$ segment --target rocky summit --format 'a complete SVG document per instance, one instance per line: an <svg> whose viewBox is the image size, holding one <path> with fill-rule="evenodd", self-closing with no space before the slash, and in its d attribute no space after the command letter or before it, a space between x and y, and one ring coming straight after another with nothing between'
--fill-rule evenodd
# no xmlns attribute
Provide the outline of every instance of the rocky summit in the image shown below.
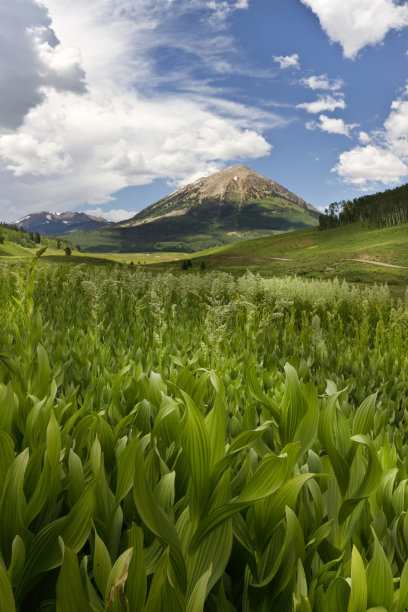
<svg viewBox="0 0 408 612"><path fill-rule="evenodd" d="M210 176L201 178L181 188L143 210L130 219L98 230L76 233L75 241L89 251L110 252L186 251L191 252L207 249L243 239L268 235L314 226L318 221L318 211L310 204L275 181L267 178L243 165L232 165Z"/></svg>
<svg viewBox="0 0 408 612"><path fill-rule="evenodd" d="M263 176L259 173L244 165L232 165L210 176L201 178L190 184L179 189L173 193L145 209L131 219L120 224L124 227L129 226L136 226L142 223L150 222L165 217L185 215L192 207L216 202L220 206L227 206L231 203L238 207L237 213L239 214L243 206L269 200L276 205L276 209L270 211L276 213L281 212L281 205L285 200L313 214L318 214L317 210L310 204L278 183Z"/></svg>

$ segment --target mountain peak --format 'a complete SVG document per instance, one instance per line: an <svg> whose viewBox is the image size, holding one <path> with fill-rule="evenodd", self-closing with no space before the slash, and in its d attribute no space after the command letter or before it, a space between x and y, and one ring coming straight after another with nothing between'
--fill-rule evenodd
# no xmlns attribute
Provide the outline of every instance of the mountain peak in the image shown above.
<svg viewBox="0 0 408 612"><path fill-rule="evenodd" d="M69 211L63 212L42 211L29 214L15 222L18 227L22 227L28 231L37 231L42 234L59 234L74 230L93 229L110 224L107 220L101 217L91 216L83 212L73 212Z"/></svg>
<svg viewBox="0 0 408 612"><path fill-rule="evenodd" d="M278 196L300 206L306 210L317 214L318 212L313 206L275 181L267 178L247 166L243 165L231 165L207 177L203 177L190 184L179 189L169 196L144 210L151 211L157 205L163 206L167 201L186 197L199 203L209 199L215 199L221 202L234 201L242 205L246 202ZM144 216L145 211L143 211L135 217Z"/></svg>

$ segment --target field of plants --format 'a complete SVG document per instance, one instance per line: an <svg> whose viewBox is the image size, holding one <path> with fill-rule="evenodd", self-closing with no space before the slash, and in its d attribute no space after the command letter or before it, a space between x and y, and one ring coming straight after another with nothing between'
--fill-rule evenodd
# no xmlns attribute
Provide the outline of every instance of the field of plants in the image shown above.
<svg viewBox="0 0 408 612"><path fill-rule="evenodd" d="M310 281L293 278L262 279L249 273L238 279L224 273L155 274L128 266L99 267L50 265L36 258L30 263L10 263L0 265L0 611L117 612L228 612L311 611L326 612L405 611L408 606L408 407L408 307L404 300L395 303L384 286L361 290L337 281Z"/></svg>

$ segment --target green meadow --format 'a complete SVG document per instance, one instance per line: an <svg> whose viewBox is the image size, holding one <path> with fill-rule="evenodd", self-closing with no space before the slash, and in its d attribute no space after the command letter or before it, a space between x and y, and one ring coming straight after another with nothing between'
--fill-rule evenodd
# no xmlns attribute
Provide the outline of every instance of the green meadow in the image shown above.
<svg viewBox="0 0 408 612"><path fill-rule="evenodd" d="M61 265L37 258L4 261L0 266L0 605L2 611L218 611L403 611L408 607L407 520L408 499L407 376L408 309L405 299L394 300L385 286L360 289L343 281L233 275L213 270L203 274L160 272L128 265Z"/></svg>

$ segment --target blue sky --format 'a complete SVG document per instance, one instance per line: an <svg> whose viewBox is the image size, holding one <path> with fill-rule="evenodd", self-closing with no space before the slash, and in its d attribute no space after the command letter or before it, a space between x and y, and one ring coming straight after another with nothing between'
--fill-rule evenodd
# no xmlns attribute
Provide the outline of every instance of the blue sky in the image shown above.
<svg viewBox="0 0 408 612"><path fill-rule="evenodd" d="M408 3L395 0L72 0L68 3L61 0L16 0L0 8L0 220L12 221L36 210L82 210L105 214L111 221L125 218L184 184L234 163L244 163L278 182L321 209L333 201L406 183L408 174Z"/></svg>

